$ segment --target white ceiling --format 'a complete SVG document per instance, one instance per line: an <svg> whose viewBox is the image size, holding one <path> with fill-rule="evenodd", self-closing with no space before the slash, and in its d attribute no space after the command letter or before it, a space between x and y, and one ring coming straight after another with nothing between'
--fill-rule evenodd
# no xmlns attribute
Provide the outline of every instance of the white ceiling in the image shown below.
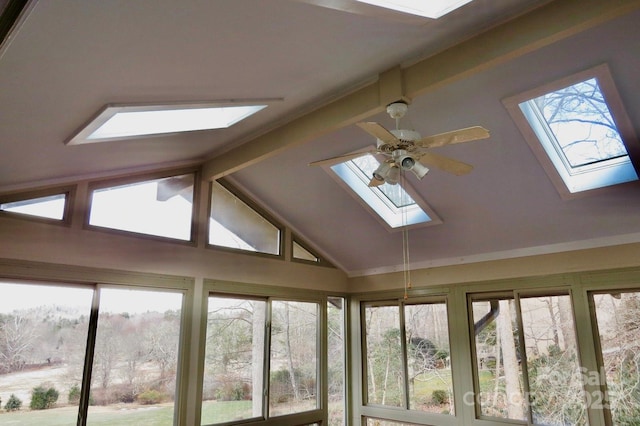
<svg viewBox="0 0 640 426"><path fill-rule="evenodd" d="M376 80L379 74L396 66L407 67L524 12L550 2L536 0L477 0L438 21L354 13L316 5L324 0L119 1L54 0L31 2L0 52L0 193L82 178L209 160L223 162L265 135L299 117L313 116L317 107L335 104L340 97ZM623 185L603 194L562 201L502 105L501 99L603 62L608 63L636 132L640 124L640 83L636 72L640 68L639 1L623 1L631 12L578 33L550 44L542 39L540 48L443 83L412 99L408 119L423 136L478 124L491 130L491 139L441 148L437 152L475 165L473 173L459 178L433 169L422 181L409 181L443 221L441 225L412 229L409 234L411 262L424 267L635 241L640 241L639 185ZM255 161L246 162L229 176L334 263L352 275L393 270L402 262L401 233L390 233L322 169L307 163L374 144L372 138L353 124L353 115L346 126L320 133L304 143L287 144ZM284 99L230 129L69 147L63 142L107 103L143 103L260 98ZM364 118L392 127L391 119L383 113ZM505 44L518 41L518 31L505 37ZM572 6L575 0L559 0L550 3Z"/></svg>

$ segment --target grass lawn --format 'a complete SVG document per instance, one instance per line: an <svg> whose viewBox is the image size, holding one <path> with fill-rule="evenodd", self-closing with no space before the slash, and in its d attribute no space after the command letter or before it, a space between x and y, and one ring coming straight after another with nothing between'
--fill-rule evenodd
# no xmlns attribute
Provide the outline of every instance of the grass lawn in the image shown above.
<svg viewBox="0 0 640 426"><path fill-rule="evenodd" d="M252 406L250 401L203 401L202 405L201 422L206 424L211 423L216 423L240 419L250 418Z"/></svg>
<svg viewBox="0 0 640 426"><path fill-rule="evenodd" d="M146 426L161 426L173 424L173 404L164 404L149 406L123 404L118 406L100 407L90 407L88 417L88 425L104 425L121 426L125 424L132 424ZM5 412L0 412L0 424L23 426L67 426L76 424L78 407L62 407L45 410L31 411L27 409L9 413Z"/></svg>

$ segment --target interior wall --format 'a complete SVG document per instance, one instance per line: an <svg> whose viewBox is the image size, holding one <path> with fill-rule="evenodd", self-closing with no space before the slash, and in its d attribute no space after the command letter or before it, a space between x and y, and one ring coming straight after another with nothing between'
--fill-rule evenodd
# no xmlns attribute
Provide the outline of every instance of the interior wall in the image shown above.
<svg viewBox="0 0 640 426"><path fill-rule="evenodd" d="M198 224L197 243L174 241L85 227L84 214L87 209L87 182L78 184L74 212L70 226L20 218L15 215L0 214L0 259L5 259L118 270L145 273L192 277L196 279L214 279L218 280L343 292L347 290L347 275L338 269L290 261L286 261L281 257L265 256L221 250L205 246L207 229L203 223ZM199 211L198 218L207 217L207 203L200 203L195 206ZM207 200L208 185L201 185L201 199Z"/></svg>
<svg viewBox="0 0 640 426"><path fill-rule="evenodd" d="M413 270L410 272L411 284L414 288L456 284L465 284L484 281L517 278L535 277L556 274L625 268L640 266L640 243L631 243L612 246L570 251L498 260L470 263L462 263L454 265ZM402 272L355 277L349 280L349 291L353 293L360 293L401 288L405 285Z"/></svg>
<svg viewBox="0 0 640 426"><path fill-rule="evenodd" d="M192 277L198 279L209 279L340 292L359 293L400 288L404 285L402 271L349 278L341 270L248 254L236 253L177 242L171 242L88 229L78 226L55 225L0 215L0 258L6 259L147 273ZM414 288L442 285L470 283L480 281L621 268L640 266L640 243L629 244L499 260L426 268L411 271L411 283Z"/></svg>

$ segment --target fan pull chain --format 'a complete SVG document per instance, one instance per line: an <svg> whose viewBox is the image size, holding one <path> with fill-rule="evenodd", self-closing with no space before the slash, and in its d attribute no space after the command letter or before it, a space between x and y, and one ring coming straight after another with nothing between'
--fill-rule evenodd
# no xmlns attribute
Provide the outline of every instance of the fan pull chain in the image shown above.
<svg viewBox="0 0 640 426"><path fill-rule="evenodd" d="M408 231L405 226L403 230L403 254L404 276L404 300L408 299L408 289L411 289L410 267L409 264L410 263L409 256L409 252Z"/></svg>

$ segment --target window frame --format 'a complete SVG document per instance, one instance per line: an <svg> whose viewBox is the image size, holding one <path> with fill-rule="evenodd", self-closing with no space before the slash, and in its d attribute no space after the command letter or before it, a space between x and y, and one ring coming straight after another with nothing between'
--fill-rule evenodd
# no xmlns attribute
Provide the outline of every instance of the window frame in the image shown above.
<svg viewBox="0 0 640 426"><path fill-rule="evenodd" d="M473 375L474 407L475 418L478 420L509 423L513 422L522 423L522 420L489 416L482 414L482 407L480 401L480 390L477 351L475 340L473 309L472 305L474 301L487 301L491 299L502 300L513 300L516 320L518 344L516 350L520 349L520 358L522 387L526 420L523 420L525 424L533 425L538 424L533 421L533 412L530 398L531 390L529 376L529 364L527 356L526 343L521 303L521 299L561 296L568 296L571 308L570 316L573 322L573 332L576 345L575 349L577 362L581 368L584 364L582 360L582 349L580 343L580 336L576 313L573 289L563 285L555 287L543 288L524 288L519 290L515 284L511 290L481 291L472 291L466 292L467 303L468 329L470 344L471 364ZM583 380L581 388L583 396L587 397L587 384ZM589 408L585 402L585 412L588 418Z"/></svg>
<svg viewBox="0 0 640 426"><path fill-rule="evenodd" d="M335 266L333 265L322 256L317 253L314 249L310 248L310 245L305 242L301 239L295 235L292 235L289 241L291 252L291 261L293 262L306 264L313 265L335 268ZM294 247L296 244L308 252L312 255L316 257L317 260L315 261L299 258L294 256Z"/></svg>
<svg viewBox="0 0 640 426"><path fill-rule="evenodd" d="M100 293L102 288L121 289L178 293L182 295L179 332L177 344L177 349L175 394L173 404L173 424L183 424L186 420L189 365L188 353L191 339L191 318L193 310L193 293L194 279L187 277L135 273L80 267L67 267L61 270L55 265L38 264L30 267L28 272L33 278L26 275L20 265L29 265L29 262L13 262L8 265L0 265L0 287L4 283L56 287L92 289L92 296L88 321L87 342L83 356L83 373L81 379L81 391L78 406L78 426L87 425L87 415L89 407L91 374L93 369L93 355L95 347L98 323ZM22 272L7 273L2 266L12 266Z"/></svg>
<svg viewBox="0 0 640 426"><path fill-rule="evenodd" d="M422 424L454 424L460 415L455 408L460 403L455 401L450 401L452 413L433 413L414 409L410 409L410 397L408 375L408 356L406 338L405 305L415 305L444 304L446 309L447 329L447 335L450 351L453 349L452 334L451 302L449 292L438 289L433 292L429 291L418 291L412 297L389 297L389 294L383 294L378 297L374 295L364 295L357 302L358 324L360 347L360 359L361 365L358 370L361 386L359 394L361 404L359 415L362 419L369 418L377 418L396 422ZM366 318L365 312L367 307L394 307L398 309L401 345L403 378L403 397L402 406L394 406L369 403L368 372L369 365L367 353ZM456 378L457 373L452 362L451 369L452 390L455 398Z"/></svg>
<svg viewBox="0 0 640 426"><path fill-rule="evenodd" d="M73 208L74 206L77 185L66 185L64 186L45 188L21 192L17 192L0 195L0 204L31 200L43 197L59 195L64 195L65 202L62 219L56 219L4 210L0 210L0 215L15 218L45 223L62 225L67 226L71 226Z"/></svg>
<svg viewBox="0 0 640 426"><path fill-rule="evenodd" d="M607 171L616 170L628 163L637 176L640 177L640 146L632 123L625 109L620 95L616 88L611 72L607 64L603 63L594 67L567 76L502 100L504 106L535 156L561 197L566 200L606 192L619 185L632 185L640 187L640 180L624 180L620 182L600 184L571 184L574 189L570 188L563 176L575 176L574 180L586 176L600 174ZM596 79L608 108L628 155L628 161L617 158L598 162L598 166L589 167L585 166L578 167L579 171L570 174L565 167L556 167L556 164L564 164L564 159L556 152L550 155L544 145L549 145L557 150L555 142L541 140L527 118L525 112L521 109L520 104L555 91L560 90L592 78ZM545 121L541 126L547 126Z"/></svg>
<svg viewBox="0 0 640 426"><path fill-rule="evenodd" d="M209 183L206 231L205 247L212 249L229 252L285 260L285 227L268 212L255 201L238 188L236 184L230 182L229 179L222 178ZM211 211L213 203L212 190L212 186L215 182L219 184L251 209L278 230L278 254L257 251L253 251L236 248L217 245L209 242Z"/></svg>
<svg viewBox="0 0 640 426"><path fill-rule="evenodd" d="M86 210L84 220L83 229L139 238L171 242L178 244L193 246L197 246L198 234L197 218L200 201L200 189L201 173L200 168L190 167L188 168L167 170L163 171L133 175L128 175L124 177L117 177L104 180L89 182L86 197ZM189 240L181 240L181 239L107 227L105 226L94 225L90 223L93 193L98 190L131 184L143 183L148 181L184 175L192 174L194 178L192 209L190 220L190 235Z"/></svg>
<svg viewBox="0 0 640 426"><path fill-rule="evenodd" d="M351 160L342 161L338 159L330 164L320 165L343 189L367 211L390 233L396 232L400 232L404 229L410 229L438 225L444 223L441 219L412 186L406 177L401 178L397 185L401 185L404 191L414 200L415 204L414 210L420 209L420 212L408 212L407 215L418 217L421 213L429 217L430 221L425 221L411 222L407 225L401 225L394 226L385 219L385 216L403 215L402 208L395 207L390 207L393 203L389 200L382 199L387 196L375 194L376 188L367 187L366 183L361 182L359 175L354 172L349 165L344 164ZM372 155L379 162L385 160L378 155L372 154L373 146L369 146L346 154L347 155L359 153ZM348 181L355 181L358 186L368 189L365 196L361 195ZM379 205L388 210L391 213L378 212L377 207ZM337 166L348 171L337 171L332 168ZM395 208L399 211L394 213ZM343 177L344 173L348 178ZM370 198L374 202L369 202ZM405 172L401 170L401 174Z"/></svg>
<svg viewBox="0 0 640 426"><path fill-rule="evenodd" d="M317 407L313 410L272 417L268 416L268 391L263 398L263 413L268 417L241 420L215 424L214 426L242 424L295 426L302 424L327 423L328 358L327 354L328 342L328 334L327 329L328 319L327 306L329 297L339 297L345 299L344 316L345 337L344 346L344 352L345 360L349 360L348 311L349 300L347 295L334 292L325 292L317 290L305 290L300 296L292 297L292 288L266 285L262 285L216 280L205 278L202 289L203 309L203 314L200 319L199 354L199 363L197 367L197 385L196 424L201 425L201 411L205 363L204 356L205 352L207 327L208 298L213 295L224 297L264 300L268 301L267 310L267 329L271 324L270 317L271 301L285 301L318 303L317 368ZM264 363L267 367L270 360L270 345L265 339L264 357ZM349 393L345 391L345 421L350 417ZM345 389L349 389L348 383L350 379L348 362L345 361ZM265 387L269 387L270 368L264 372L265 382ZM267 332L267 339L270 339L270 332Z"/></svg>

